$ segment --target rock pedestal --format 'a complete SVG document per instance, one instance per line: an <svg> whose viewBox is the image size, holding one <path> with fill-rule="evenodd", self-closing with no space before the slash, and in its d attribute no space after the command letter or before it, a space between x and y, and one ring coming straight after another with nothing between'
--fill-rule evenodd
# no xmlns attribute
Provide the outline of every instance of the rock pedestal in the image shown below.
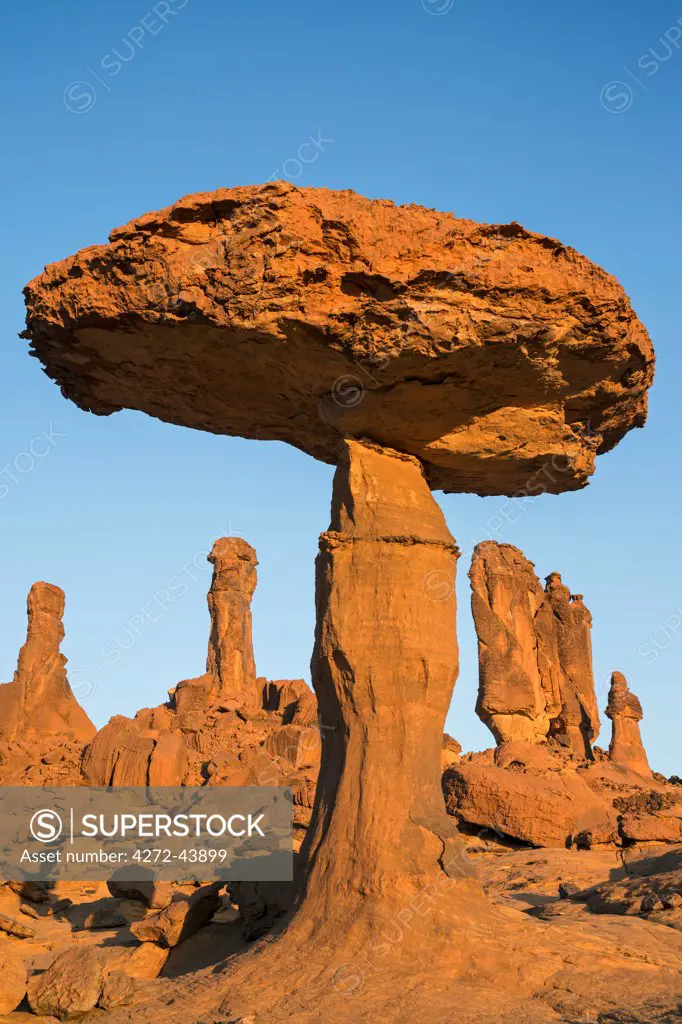
<svg viewBox="0 0 682 1024"><path fill-rule="evenodd" d="M301 917L312 929L345 919L349 927L373 918L385 924L403 898L443 879L476 888L452 819L447 816L440 787L440 763L443 728L458 670L458 652L455 625L455 576L458 550L415 458L356 441L347 441L334 481L330 530L321 535L316 577L317 626L312 671L323 731L322 761L311 826L301 853L308 867ZM421 942L425 932L435 928L434 916L415 925L412 940ZM454 884L440 907L446 911L450 900L457 904Z"/></svg>
<svg viewBox="0 0 682 1024"><path fill-rule="evenodd" d="M639 723L643 717L642 707L638 698L630 691L626 677L620 672L616 671L612 673L606 716L612 720L612 737L609 749L609 756L612 762L648 777L652 776L644 746L641 737Z"/></svg>
<svg viewBox="0 0 682 1024"><path fill-rule="evenodd" d="M0 686L0 736L6 740L34 740L49 741L55 738L65 741L73 740L87 743L97 731L75 697L67 680L66 659L59 651L64 635L63 617L65 604L65 594L58 586L38 581L31 588L27 601L28 619L27 639L20 652L13 682Z"/></svg>

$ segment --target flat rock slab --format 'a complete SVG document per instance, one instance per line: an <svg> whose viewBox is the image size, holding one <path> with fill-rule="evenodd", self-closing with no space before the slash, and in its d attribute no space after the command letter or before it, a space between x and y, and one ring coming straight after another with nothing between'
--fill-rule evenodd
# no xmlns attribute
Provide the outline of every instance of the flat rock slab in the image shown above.
<svg viewBox="0 0 682 1024"><path fill-rule="evenodd" d="M613 447L630 428L645 423L647 391L653 378L653 349L617 280L559 241L510 225L484 225L422 207L368 199L349 191L297 188L283 182L191 195L112 232L109 244L92 246L49 268L26 287L27 337L49 375L78 406L101 415L132 408L173 423L217 433L285 441L326 462L336 462L340 435L366 439L420 457L432 488L481 494L556 493L584 486L593 470L595 455Z"/></svg>

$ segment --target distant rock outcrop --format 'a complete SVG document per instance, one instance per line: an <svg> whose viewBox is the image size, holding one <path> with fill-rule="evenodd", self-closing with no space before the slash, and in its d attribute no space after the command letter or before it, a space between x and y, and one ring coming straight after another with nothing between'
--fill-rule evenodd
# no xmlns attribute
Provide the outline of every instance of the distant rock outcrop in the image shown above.
<svg viewBox="0 0 682 1024"><path fill-rule="evenodd" d="M44 582L37 582L32 586L28 596L28 629L26 642L21 649L13 682L0 686L0 739L30 741L36 738L44 742L55 736L66 741L72 740L86 742L91 739L96 730L73 694L67 678L65 656L59 652L64 635L63 617L65 602L64 592L58 587Z"/></svg>
<svg viewBox="0 0 682 1024"><path fill-rule="evenodd" d="M84 781L91 785L291 785L294 793L296 826L304 830L310 818L321 745L315 695L303 680L268 681L257 677L252 642L251 602L256 584L257 552L241 538L230 537L217 540L208 559L215 565L208 601L211 622L206 674L181 681L169 693L170 700L159 707L142 709L132 719L117 715L100 730L84 752L82 771Z"/></svg>
<svg viewBox="0 0 682 1024"><path fill-rule="evenodd" d="M638 698L630 691L626 677L621 672L615 671L612 675L606 716L612 720L612 735L609 751L610 760L649 778L652 774L641 737L639 723L643 717L642 707Z"/></svg>
<svg viewBox="0 0 682 1024"><path fill-rule="evenodd" d="M0 685L0 785L78 784L80 772L80 761L84 745L94 737L96 729L74 695L68 682L65 657L59 651L64 635L63 617L65 600L63 591L59 587L39 581L32 586L28 596L28 637L21 649L13 682Z"/></svg>
<svg viewBox="0 0 682 1024"><path fill-rule="evenodd" d="M207 601L211 618L211 630L206 670L208 675L218 682L220 696L242 701L245 705L256 706L259 702L256 681L256 671L252 640L251 602L257 581L257 558L255 550L244 540L233 536L216 540L208 559L214 565L212 582Z"/></svg>
<svg viewBox="0 0 682 1024"><path fill-rule="evenodd" d="M477 712L499 742L514 741L542 743L552 736L579 757L591 757L591 743L600 730L593 676L590 633L591 617L580 595L572 595L557 573L549 574L544 592L531 564L519 548L487 540L476 547L471 565L472 609L478 638L480 679Z"/></svg>

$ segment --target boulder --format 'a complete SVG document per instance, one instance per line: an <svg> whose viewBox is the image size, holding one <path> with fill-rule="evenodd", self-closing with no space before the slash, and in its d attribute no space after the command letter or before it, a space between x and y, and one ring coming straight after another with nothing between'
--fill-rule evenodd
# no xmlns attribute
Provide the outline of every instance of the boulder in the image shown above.
<svg viewBox="0 0 682 1024"><path fill-rule="evenodd" d="M538 847L564 846L573 844L591 846L615 842L618 836L616 812L576 775L556 772L541 775L470 763L461 763L447 770L442 778L448 811L472 829L488 829Z"/></svg>
<svg viewBox="0 0 682 1024"><path fill-rule="evenodd" d="M27 970L25 964L21 961L0 955L0 1013L11 1013L19 1007L25 997L27 989Z"/></svg>
<svg viewBox="0 0 682 1024"><path fill-rule="evenodd" d="M104 980L102 962L99 952L92 948L69 948L59 955L47 970L30 978L28 985L28 1001L33 1013L69 1020L91 1010L96 1006L101 994Z"/></svg>
<svg viewBox="0 0 682 1024"><path fill-rule="evenodd" d="M209 922L211 918L221 905L220 895L221 883L215 883L201 887L189 896L177 895L166 908L131 925L131 932L142 942L153 942L164 948L171 948L188 938Z"/></svg>
<svg viewBox="0 0 682 1024"><path fill-rule="evenodd" d="M168 730L160 734L156 742L149 761L148 777L150 786L179 786L184 781L187 768L187 754L182 734Z"/></svg>
<svg viewBox="0 0 682 1024"><path fill-rule="evenodd" d="M131 976L119 970L113 970L105 977L98 1005L101 1009L110 1010L129 1004L135 992L135 981Z"/></svg>
<svg viewBox="0 0 682 1024"><path fill-rule="evenodd" d="M595 456L612 448L630 428L644 424L654 362L651 343L618 281L567 246L517 225L485 225L420 207L364 198L350 191L301 188L277 182L187 196L168 208L138 218L111 233L109 244L92 246L48 268L26 287L27 331L32 350L65 394L86 410L105 415L128 407L167 421L220 434L285 441L326 462L337 463L339 436L364 437L420 458L432 488L482 494L556 493L584 486L594 468Z"/></svg>
<svg viewBox="0 0 682 1024"><path fill-rule="evenodd" d="M320 732L316 725L306 726L293 724L283 726L279 729L271 732L266 741L265 748L271 755L282 758L290 762L297 768L308 766L319 766L321 754L321 741Z"/></svg>
<svg viewBox="0 0 682 1024"><path fill-rule="evenodd" d="M152 877L148 880L129 880L122 876L118 877L115 875L107 881L107 886L112 896L121 899L130 899L143 901L150 909L161 909L169 905L173 897L173 884L169 882L155 881Z"/></svg>

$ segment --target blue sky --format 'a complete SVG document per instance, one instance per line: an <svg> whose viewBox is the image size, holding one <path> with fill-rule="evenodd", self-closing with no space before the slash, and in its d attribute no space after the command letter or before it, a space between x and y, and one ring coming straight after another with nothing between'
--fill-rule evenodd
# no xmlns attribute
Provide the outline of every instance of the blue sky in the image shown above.
<svg viewBox="0 0 682 1024"><path fill-rule="evenodd" d="M23 325L22 286L48 263L105 238L111 228L191 192L280 178L431 206L485 222L517 221L569 243L619 277L653 338L659 360L648 425L600 460L592 485L580 493L540 499L519 509L498 498L438 496L461 548L459 630L463 665L448 726L468 750L490 745L491 736L473 713L478 673L466 575L472 544L489 536L519 545L543 575L557 568L593 611L595 670L602 708L611 669L626 671L645 708L643 732L654 768L679 774L679 692L682 663L682 587L680 583L680 350L678 340L681 224L679 110L682 75L682 5L660 0L655 4L484 0L289 0L167 0L118 0L117 4L39 1L3 9L2 58L2 342L0 346L0 679L10 680L25 630L25 593L36 578L60 584L67 592L65 651L75 689L95 722L158 703L178 680L202 672L207 636L208 547L216 535L241 533L260 553L260 580L253 608L258 672L271 678L308 677L313 625L313 566L318 534L328 523L331 469L284 445L217 437L172 427L131 412L97 419L65 401L17 336ZM304 166L296 155L309 138L318 139L318 159ZM157 596L173 579L175 600L159 613Z"/></svg>

